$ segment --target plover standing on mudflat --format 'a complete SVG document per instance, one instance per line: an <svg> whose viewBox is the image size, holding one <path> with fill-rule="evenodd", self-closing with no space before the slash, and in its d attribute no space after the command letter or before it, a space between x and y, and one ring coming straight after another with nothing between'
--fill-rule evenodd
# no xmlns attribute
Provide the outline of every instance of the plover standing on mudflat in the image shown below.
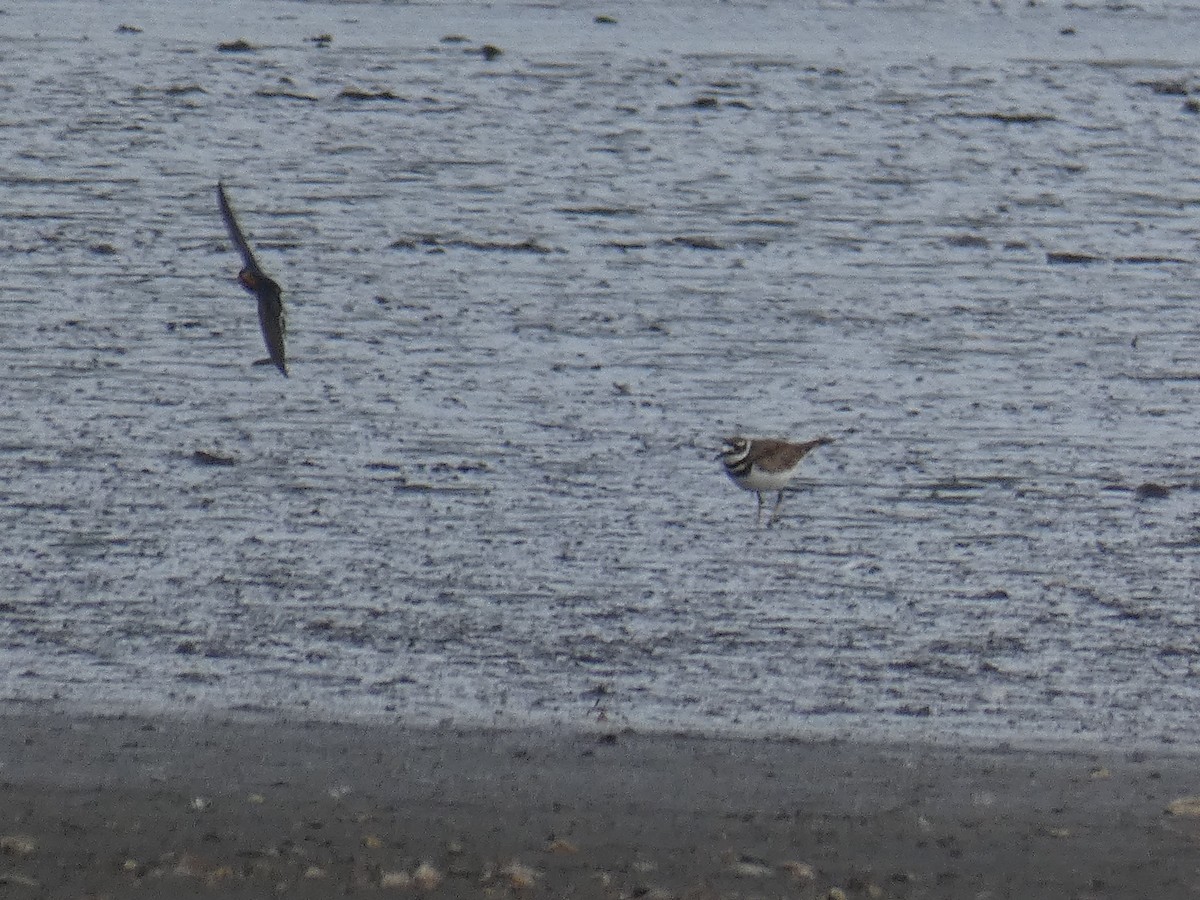
<svg viewBox="0 0 1200 900"><path fill-rule="evenodd" d="M221 183L217 187L218 204L230 237L243 260L243 267L238 274L238 281L245 289L256 297L261 330L269 355L269 360L262 361L273 363L283 375L287 378L284 344L285 318L280 285L266 275L258 264L235 218Z"/></svg>
<svg viewBox="0 0 1200 900"><path fill-rule="evenodd" d="M776 521L782 505L785 490L795 475L803 459L815 448L833 442L832 438L825 436L799 443L773 438L749 438L737 436L724 439L725 447L718 456L730 478L742 489L756 492L758 499L756 524L760 522L763 505L763 491L778 491L776 503L767 527Z"/></svg>

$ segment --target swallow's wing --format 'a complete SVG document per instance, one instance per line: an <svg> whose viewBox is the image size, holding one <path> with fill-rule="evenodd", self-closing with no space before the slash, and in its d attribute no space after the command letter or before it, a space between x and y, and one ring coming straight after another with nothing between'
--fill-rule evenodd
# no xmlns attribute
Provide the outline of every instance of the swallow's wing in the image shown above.
<svg viewBox="0 0 1200 900"><path fill-rule="evenodd" d="M270 359L284 376L288 375L286 366L284 342L285 320L281 291L277 283L263 275L257 291L260 326Z"/></svg>
<svg viewBox="0 0 1200 900"><path fill-rule="evenodd" d="M217 190L219 207L229 235L243 260L244 267L250 270L257 275L261 275L262 271L258 265L248 244L238 225L223 188L222 184L218 181Z"/></svg>

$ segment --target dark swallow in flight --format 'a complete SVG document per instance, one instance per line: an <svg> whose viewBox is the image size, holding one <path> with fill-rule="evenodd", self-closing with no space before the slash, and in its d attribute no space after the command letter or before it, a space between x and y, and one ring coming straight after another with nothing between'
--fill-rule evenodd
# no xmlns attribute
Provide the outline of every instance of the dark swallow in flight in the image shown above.
<svg viewBox="0 0 1200 900"><path fill-rule="evenodd" d="M285 319L280 285L262 271L237 223L222 184L218 181L217 192L220 210L231 239L243 259L243 267L238 274L238 282L257 299L258 313L262 334L269 353L269 360L260 361L273 363L286 378L287 374L284 344Z"/></svg>

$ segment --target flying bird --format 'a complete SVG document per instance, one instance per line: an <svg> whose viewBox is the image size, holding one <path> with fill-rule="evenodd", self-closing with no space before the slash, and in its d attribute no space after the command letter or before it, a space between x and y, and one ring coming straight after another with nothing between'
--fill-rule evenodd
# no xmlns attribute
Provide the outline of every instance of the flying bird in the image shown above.
<svg viewBox="0 0 1200 900"><path fill-rule="evenodd" d="M263 272L256 260L236 220L221 182L217 183L217 193L220 210L230 237L242 258L244 267L238 272L238 282L257 299L258 315L262 333L269 355L269 359L260 361L273 363L283 375L287 377L284 342L285 318L280 285Z"/></svg>

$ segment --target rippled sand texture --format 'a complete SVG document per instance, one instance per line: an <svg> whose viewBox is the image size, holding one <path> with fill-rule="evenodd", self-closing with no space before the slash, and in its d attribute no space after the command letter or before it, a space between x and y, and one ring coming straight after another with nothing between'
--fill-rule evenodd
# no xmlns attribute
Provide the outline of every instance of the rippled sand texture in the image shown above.
<svg viewBox="0 0 1200 900"><path fill-rule="evenodd" d="M611 24L585 8L211 2L126 5L12 3L0 21L2 402L0 688L7 699L120 708L263 708L295 715L516 722L532 719L710 730L1195 740L1197 632L1196 347L1197 117L1189 107L1196 15L1183 11L807 9L798 4L613 7ZM724 433L838 437L813 455L777 529L753 529L754 499L726 480L713 458ZM291 379L252 364L264 351L213 196L222 177L263 267L285 287Z"/></svg>

